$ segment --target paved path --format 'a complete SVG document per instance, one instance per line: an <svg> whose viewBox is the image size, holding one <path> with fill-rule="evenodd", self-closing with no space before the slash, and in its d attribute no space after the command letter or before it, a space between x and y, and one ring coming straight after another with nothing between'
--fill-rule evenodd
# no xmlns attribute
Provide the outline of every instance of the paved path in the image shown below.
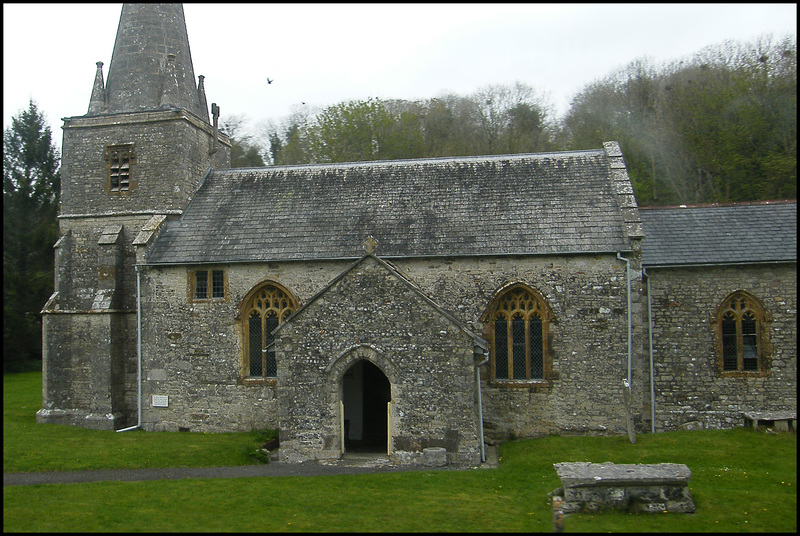
<svg viewBox="0 0 800 536"><path fill-rule="evenodd" d="M263 465L242 466L232 467L135 469L20 473L3 473L4 486L106 481L171 480L189 478L228 478L282 476L308 476L386 472L431 469L422 467L380 467L338 466L309 462L298 464L273 463Z"/></svg>
<svg viewBox="0 0 800 536"><path fill-rule="evenodd" d="M385 457L354 456L336 461L307 462L295 464L273 462L269 464L231 467L137 469L18 473L3 473L3 486L112 481L170 480L189 478L228 478L284 476L309 476L351 474L402 472L430 470L454 470L454 466L433 467L409 465L399 466L391 466ZM487 450L487 462L475 469L497 468L497 456L495 447Z"/></svg>

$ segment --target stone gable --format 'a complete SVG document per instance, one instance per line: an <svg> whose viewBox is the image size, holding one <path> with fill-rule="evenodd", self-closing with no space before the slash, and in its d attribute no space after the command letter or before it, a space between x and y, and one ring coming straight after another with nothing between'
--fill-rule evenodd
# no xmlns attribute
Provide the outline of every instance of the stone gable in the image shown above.
<svg viewBox="0 0 800 536"><path fill-rule="evenodd" d="M447 449L449 460L456 463L476 463L479 453L477 391L474 351L476 337L437 307L381 260L368 255L340 276L275 332L278 361L278 402L281 408L281 453L288 462L321 457L337 458L343 452L339 401L348 398L343 391L343 376L358 360L366 360L377 366L388 378L391 388L388 430L390 441L386 448L391 456L406 462L418 461L425 447L443 447Z"/></svg>

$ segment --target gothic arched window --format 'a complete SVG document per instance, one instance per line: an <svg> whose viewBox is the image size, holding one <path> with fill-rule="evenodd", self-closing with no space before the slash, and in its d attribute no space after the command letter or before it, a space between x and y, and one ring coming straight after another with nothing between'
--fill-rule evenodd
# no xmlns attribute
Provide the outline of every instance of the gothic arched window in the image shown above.
<svg viewBox="0 0 800 536"><path fill-rule="evenodd" d="M500 292L492 302L484 318L487 325L487 334L490 345L490 361L492 378L499 381L532 381L549 379L551 366L548 344L548 336L551 311L549 306L541 295L523 284L515 284Z"/></svg>
<svg viewBox="0 0 800 536"><path fill-rule="evenodd" d="M273 343L272 331L298 308L298 302L288 291L273 283L265 283L253 291L245 301L242 310L243 344L244 350L243 368L242 375L245 379L260 379L275 378L277 374L277 363Z"/></svg>
<svg viewBox="0 0 800 536"><path fill-rule="evenodd" d="M737 291L725 298L718 308L714 318L716 337L717 362L719 371L724 375L731 375L761 373L766 371L765 353L766 317L764 309L759 300L745 291Z"/></svg>

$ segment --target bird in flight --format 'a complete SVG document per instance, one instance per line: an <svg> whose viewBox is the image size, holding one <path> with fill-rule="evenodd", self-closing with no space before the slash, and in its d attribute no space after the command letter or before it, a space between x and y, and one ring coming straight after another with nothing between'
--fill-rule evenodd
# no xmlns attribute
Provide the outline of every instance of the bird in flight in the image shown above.
<svg viewBox="0 0 800 536"><path fill-rule="evenodd" d="M274 81L273 80L268 78L267 76L267 83L270 84Z"/></svg>

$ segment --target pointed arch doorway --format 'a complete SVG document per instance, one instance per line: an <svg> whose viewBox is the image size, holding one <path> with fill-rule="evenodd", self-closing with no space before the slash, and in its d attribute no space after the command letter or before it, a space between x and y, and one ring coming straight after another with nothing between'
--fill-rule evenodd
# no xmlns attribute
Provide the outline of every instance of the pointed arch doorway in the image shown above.
<svg viewBox="0 0 800 536"><path fill-rule="evenodd" d="M388 450L388 441L389 419L388 404L391 400L391 385L388 378L379 367L369 361L362 359L352 364L342 378L343 428L345 452L365 452L386 454Z"/></svg>

